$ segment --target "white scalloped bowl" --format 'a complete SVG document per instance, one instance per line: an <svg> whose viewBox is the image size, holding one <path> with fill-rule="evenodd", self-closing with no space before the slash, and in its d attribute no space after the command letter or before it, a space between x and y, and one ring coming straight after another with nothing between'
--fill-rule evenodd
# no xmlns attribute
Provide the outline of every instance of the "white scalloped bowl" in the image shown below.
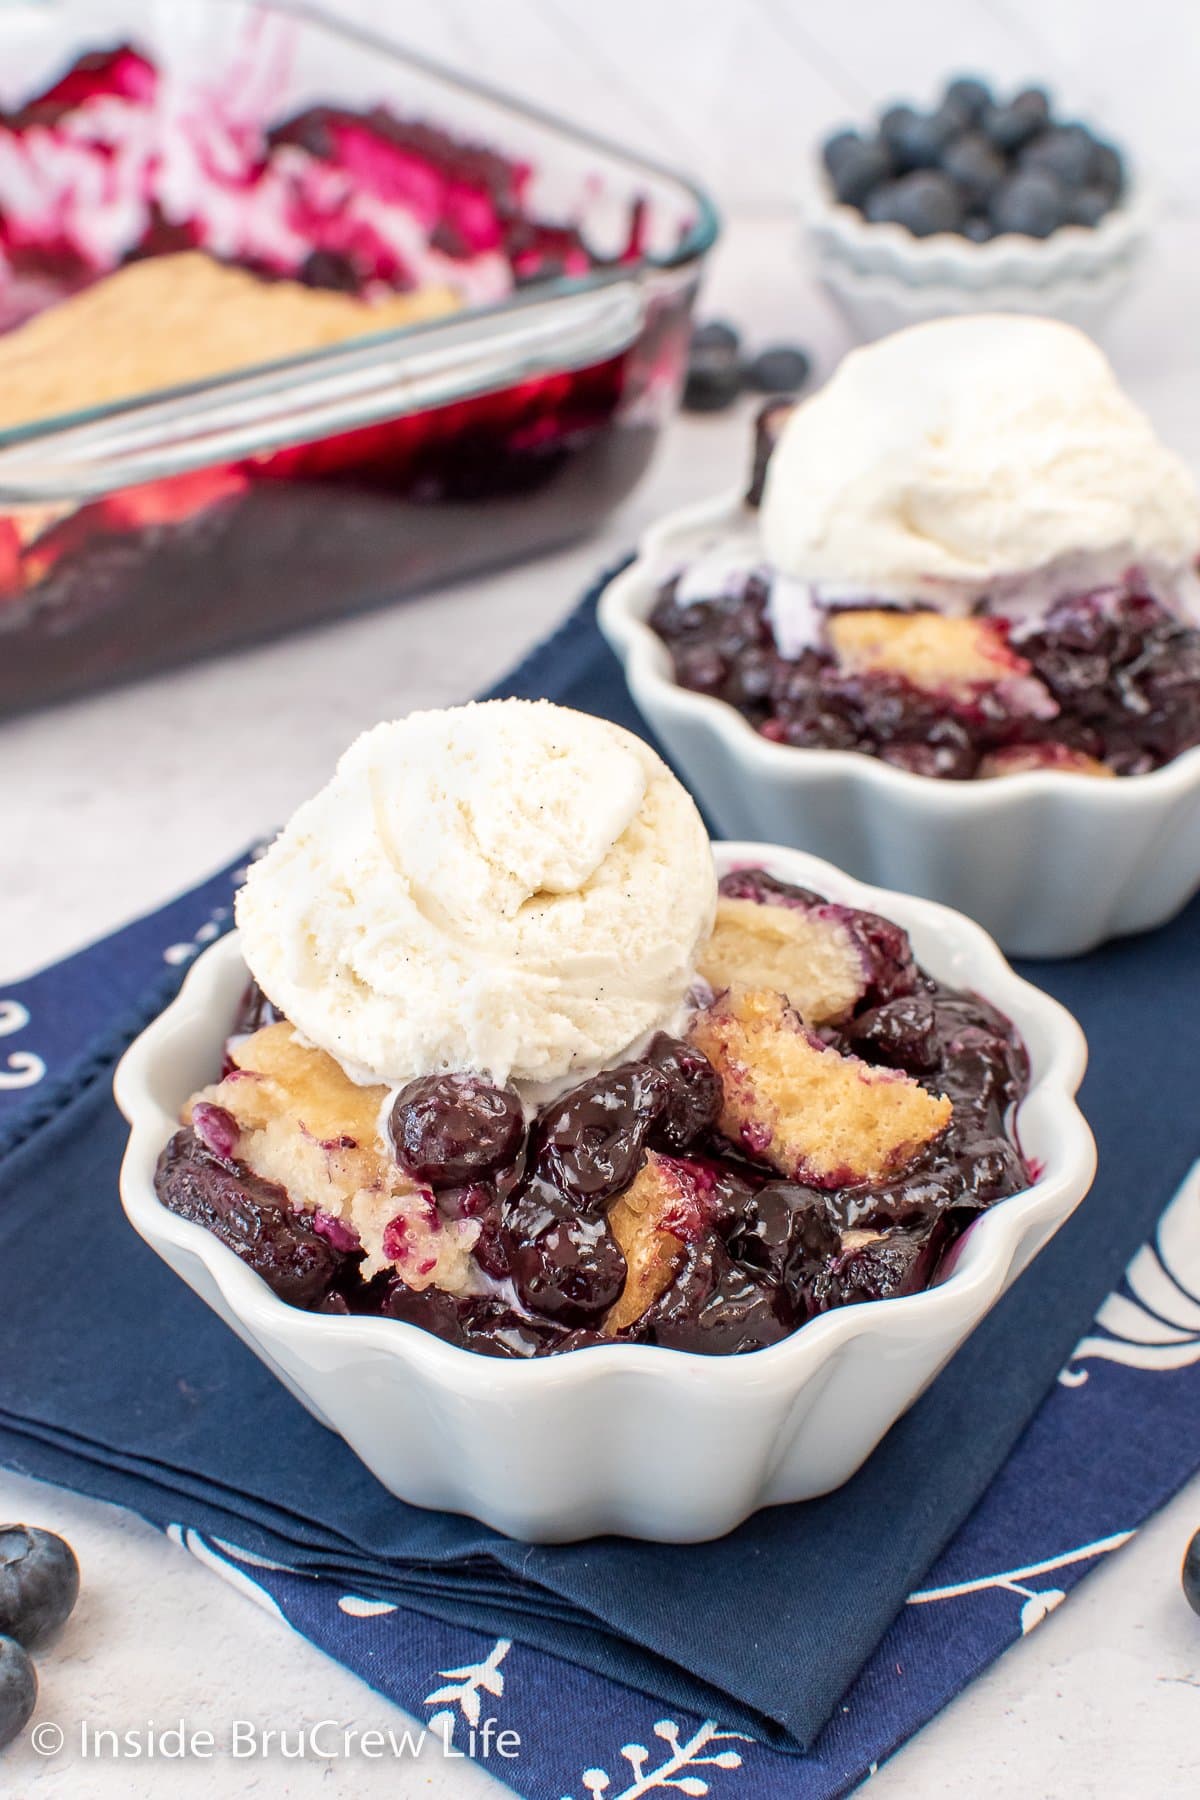
<svg viewBox="0 0 1200 1800"><path fill-rule="evenodd" d="M919 239L896 224L869 222L855 208L837 202L823 173L813 182L805 207L806 234L817 274L860 334L871 339L928 319L974 311L1031 313L1057 318L1086 330L1096 330L1128 287L1143 255L1153 218L1153 203L1143 184L1136 184L1097 227L1064 226L1043 241L1008 233L981 245L949 232Z"/></svg>
<svg viewBox="0 0 1200 1800"><path fill-rule="evenodd" d="M813 857L754 843L715 845L719 870L754 861L842 902L886 913L908 928L921 963L945 981L984 993L1014 1021L1029 1049L1033 1078L1017 1119L1023 1150L1040 1174L1032 1186L984 1213L960 1241L939 1285L908 1297L851 1306L821 1316L775 1346L739 1357L708 1357L646 1345L612 1345L529 1361L500 1361L454 1347L406 1322L309 1313L289 1306L211 1233L161 1207L153 1188L155 1164L191 1093L214 1078L246 974L234 933L198 957L177 998L129 1049L115 1073L115 1097L131 1128L120 1181L123 1206L133 1227L262 1360L314 1417L340 1435L389 1491L412 1504L468 1514L499 1531L531 1541L569 1541L607 1532L672 1542L705 1540L728 1532L756 1509L828 1493L850 1477L1082 1199L1095 1173L1095 1144L1074 1099L1087 1061L1083 1034L1064 1008L1016 975L987 936L972 922L927 902L868 889Z"/></svg>
<svg viewBox="0 0 1200 1800"><path fill-rule="evenodd" d="M662 579L701 547L735 533L744 536L755 517L734 494L671 513L645 534L636 560L608 585L599 604L599 627L623 664L630 694L722 835L763 838L810 851L869 881L940 901L978 920L1010 955L1044 958L1080 955L1110 938L1156 927L1176 915L1200 887L1200 746L1146 775L1106 780L1055 770L1038 770L969 782L921 777L860 752L782 745L763 738L731 704L678 685L668 649L646 623Z"/></svg>

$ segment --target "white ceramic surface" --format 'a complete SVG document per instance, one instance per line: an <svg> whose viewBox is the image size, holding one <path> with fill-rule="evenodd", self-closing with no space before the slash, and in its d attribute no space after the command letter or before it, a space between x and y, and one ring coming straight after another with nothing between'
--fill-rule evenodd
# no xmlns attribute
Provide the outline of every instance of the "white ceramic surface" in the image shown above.
<svg viewBox="0 0 1200 1800"><path fill-rule="evenodd" d="M850 1476L1087 1192L1094 1170L1094 1146L1073 1098L1087 1058L1082 1033L1062 1007L1016 976L978 926L928 902L867 889L815 858L754 843L718 845L718 868L763 861L785 878L895 918L910 931L918 957L935 975L986 994L1015 1021L1031 1053L1032 1082L1018 1117L1023 1149L1041 1173L1033 1187L993 1207L965 1234L946 1279L927 1292L824 1314L781 1343L745 1357L711 1358L645 1345L615 1345L527 1362L498 1361L455 1348L405 1322L317 1315L289 1307L210 1232L163 1209L152 1188L155 1163L190 1093L213 1078L245 974L235 933L199 957L175 1002L138 1038L117 1069L116 1096L132 1130L121 1174L121 1199L133 1227L247 1343L321 1422L338 1431L387 1488L411 1503L469 1514L508 1534L534 1541L566 1541L609 1531L665 1541L697 1541L723 1534L757 1508L829 1492Z"/></svg>
<svg viewBox="0 0 1200 1800"><path fill-rule="evenodd" d="M645 622L662 579L700 546L731 532L745 533L753 517L735 496L727 496L674 512L644 536L638 558L607 589L600 604L600 628L621 660L636 704L722 833L787 843L822 856L865 880L936 899L978 920L1011 955L1045 957L1077 955L1115 936L1155 927L1175 915L1200 887L1200 747L1145 776L1106 780L1042 770L965 783L920 777L858 752L785 746L764 738L728 703L682 688L674 681L669 651Z"/></svg>
<svg viewBox="0 0 1200 1800"><path fill-rule="evenodd" d="M825 180L814 180L805 208L806 234L816 274L862 336L873 338L930 318L975 311L1023 312L1055 317L1089 331L1097 330L1131 282L1144 252L1154 213L1144 188L1136 188L1096 227L1064 226L1043 241L1007 233L981 245L947 232L920 239L896 224L868 222L854 207L837 203Z"/></svg>

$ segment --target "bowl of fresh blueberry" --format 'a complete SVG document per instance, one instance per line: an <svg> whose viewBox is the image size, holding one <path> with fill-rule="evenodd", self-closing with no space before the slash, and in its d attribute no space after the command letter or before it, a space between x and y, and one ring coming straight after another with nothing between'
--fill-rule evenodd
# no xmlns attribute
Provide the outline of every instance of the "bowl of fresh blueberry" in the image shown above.
<svg viewBox="0 0 1200 1800"><path fill-rule="evenodd" d="M932 108L891 103L867 127L840 129L825 139L808 209L808 237L822 280L862 334L871 338L930 317L975 310L1037 312L1094 330L1130 282L1148 233L1149 211L1144 186L1133 178L1126 155L1091 126L1059 115L1047 91L1035 85L1005 97L974 76L951 79Z"/></svg>

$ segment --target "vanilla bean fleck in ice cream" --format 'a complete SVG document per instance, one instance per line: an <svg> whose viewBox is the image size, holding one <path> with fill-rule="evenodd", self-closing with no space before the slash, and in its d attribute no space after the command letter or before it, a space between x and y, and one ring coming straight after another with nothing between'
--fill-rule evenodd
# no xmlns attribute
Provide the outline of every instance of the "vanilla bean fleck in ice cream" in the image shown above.
<svg viewBox="0 0 1200 1800"><path fill-rule="evenodd" d="M708 836L692 799L643 741L610 723L542 702L506 700L413 715L364 733L345 753L330 784L300 809L248 876L236 907L246 960L261 988L306 1038L335 1057L355 1079L397 1085L426 1072L473 1068L500 1082L548 1083L601 1068L678 1016L715 914L716 884Z"/></svg>

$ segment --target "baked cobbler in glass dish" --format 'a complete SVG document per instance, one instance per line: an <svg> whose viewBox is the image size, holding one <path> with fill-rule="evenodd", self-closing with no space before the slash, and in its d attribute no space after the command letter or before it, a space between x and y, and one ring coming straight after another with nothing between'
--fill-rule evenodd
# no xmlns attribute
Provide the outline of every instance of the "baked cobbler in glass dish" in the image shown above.
<svg viewBox="0 0 1200 1800"><path fill-rule="evenodd" d="M161 1205L209 1230L295 1308L402 1320L489 1357L535 1357L609 1342L727 1355L765 1348L837 1307L912 1294L936 1281L950 1248L983 1212L1033 1184L1014 1120L1031 1075L1019 1032L990 1000L926 973L901 926L748 864L716 874L706 829L686 792L648 746L613 725L543 703L506 701L413 717L366 734L250 871L236 910L251 985L227 1032L224 1064L188 1101L154 1176Z"/></svg>
<svg viewBox="0 0 1200 1800"><path fill-rule="evenodd" d="M806 402L768 406L758 420L753 477L744 511L683 555L673 546L648 623L668 649L678 684L731 705L768 741L794 747L858 751L913 774L955 780L1046 770L1099 778L1145 775L1200 744L1200 511L1194 478L1122 392L1099 350L1077 330L1045 319L976 316L916 327L849 355L823 390Z"/></svg>

